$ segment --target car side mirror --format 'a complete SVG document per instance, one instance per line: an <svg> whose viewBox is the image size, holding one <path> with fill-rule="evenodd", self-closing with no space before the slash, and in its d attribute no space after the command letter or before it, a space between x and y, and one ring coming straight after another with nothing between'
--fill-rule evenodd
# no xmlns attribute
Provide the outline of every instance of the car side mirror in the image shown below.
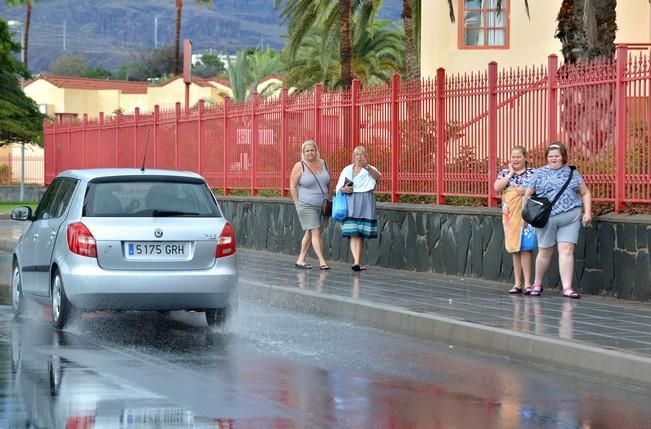
<svg viewBox="0 0 651 429"><path fill-rule="evenodd" d="M11 213L11 218L12 220L23 221L27 221L32 219L32 211L31 207L27 206L20 206L15 208L14 208Z"/></svg>

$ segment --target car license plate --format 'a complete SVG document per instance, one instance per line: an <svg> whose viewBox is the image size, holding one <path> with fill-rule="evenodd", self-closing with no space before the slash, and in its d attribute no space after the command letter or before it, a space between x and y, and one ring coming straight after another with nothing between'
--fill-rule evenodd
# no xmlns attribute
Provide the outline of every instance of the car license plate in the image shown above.
<svg viewBox="0 0 651 429"><path fill-rule="evenodd" d="M191 411L178 408L145 408L143 409L127 409L123 410L122 419L122 424L127 426L152 425L181 425L184 427L194 424L194 417Z"/></svg>
<svg viewBox="0 0 651 429"><path fill-rule="evenodd" d="M189 258L190 252L190 242L125 242L125 248L124 250L126 259L146 259L150 260L167 259L181 260Z"/></svg>

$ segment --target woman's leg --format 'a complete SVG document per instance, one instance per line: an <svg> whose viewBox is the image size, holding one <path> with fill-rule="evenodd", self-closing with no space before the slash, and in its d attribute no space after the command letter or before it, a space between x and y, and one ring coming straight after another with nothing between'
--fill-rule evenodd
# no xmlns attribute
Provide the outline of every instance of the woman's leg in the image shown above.
<svg viewBox="0 0 651 429"><path fill-rule="evenodd" d="M310 230L306 230L303 238L301 242L301 248L300 253L298 259L296 263L300 265L301 265L305 264L305 259L310 248L312 238Z"/></svg>
<svg viewBox="0 0 651 429"><path fill-rule="evenodd" d="M323 255L321 237L320 228L317 227L309 231L311 234L311 239L312 247L316 254L319 261L320 266L327 266L327 263Z"/></svg>
<svg viewBox="0 0 651 429"><path fill-rule="evenodd" d="M521 280L522 276L521 253L517 252L512 254L513 263L514 279L514 287L522 289L522 284Z"/></svg>
<svg viewBox="0 0 651 429"><path fill-rule="evenodd" d="M520 259L521 267L523 275L523 285L525 288L531 286L532 264L532 251L521 251L520 254Z"/></svg>
<svg viewBox="0 0 651 429"><path fill-rule="evenodd" d="M570 289L572 288L572 284L574 268L574 250L575 246L573 243L563 242L558 242L559 266L559 271L563 290Z"/></svg>
<svg viewBox="0 0 651 429"><path fill-rule="evenodd" d="M350 237L350 247L351 253L353 257L354 265L360 265L362 249L363 242L363 238L358 236Z"/></svg>
<svg viewBox="0 0 651 429"><path fill-rule="evenodd" d="M538 253L535 264L535 277L534 284L540 286L543 284L544 277L546 274L549 268L554 248L552 247L548 247L546 248L539 248Z"/></svg>

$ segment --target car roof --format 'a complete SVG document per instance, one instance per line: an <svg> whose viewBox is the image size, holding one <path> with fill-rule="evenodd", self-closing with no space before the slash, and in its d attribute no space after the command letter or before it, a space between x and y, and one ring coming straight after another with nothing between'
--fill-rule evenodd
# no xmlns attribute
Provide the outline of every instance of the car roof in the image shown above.
<svg viewBox="0 0 651 429"><path fill-rule="evenodd" d="M187 171L182 171L159 169L145 169L144 171L138 168L97 168L95 169L87 169L67 170L58 174L57 177L68 177L80 179L87 181L98 178L121 176L141 176L145 177L152 176L189 177L203 179L203 177L196 173Z"/></svg>

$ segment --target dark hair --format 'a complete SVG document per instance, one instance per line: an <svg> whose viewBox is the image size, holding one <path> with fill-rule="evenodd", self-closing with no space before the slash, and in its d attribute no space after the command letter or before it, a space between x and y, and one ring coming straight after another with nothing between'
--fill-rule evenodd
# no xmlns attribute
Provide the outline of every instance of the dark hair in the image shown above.
<svg viewBox="0 0 651 429"><path fill-rule="evenodd" d="M519 151L526 157L527 153L527 149L523 146L519 145L515 145L517 146L512 147L511 152L516 151L516 150Z"/></svg>
<svg viewBox="0 0 651 429"><path fill-rule="evenodd" d="M545 157L547 157L548 156L550 151L553 150L559 150L561 154L563 164L567 164L568 160L568 154L565 145L558 141L551 143L547 148L545 153Z"/></svg>

